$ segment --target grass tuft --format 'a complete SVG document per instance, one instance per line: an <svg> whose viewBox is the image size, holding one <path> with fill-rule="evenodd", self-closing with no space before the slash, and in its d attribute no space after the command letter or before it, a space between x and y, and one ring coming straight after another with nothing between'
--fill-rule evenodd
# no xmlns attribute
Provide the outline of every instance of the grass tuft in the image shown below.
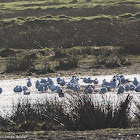
<svg viewBox="0 0 140 140"><path fill-rule="evenodd" d="M98 101L94 98L88 95L70 95L72 96L68 99L67 97L67 103L63 101L62 102L56 98L54 99L45 99L44 101L35 103L36 104L31 104L31 100L25 100L21 101L20 100L18 104L13 106L13 112L11 116L9 121L0 117L1 131L9 131L7 130L16 131L39 131L44 130L42 131L63 130L77 131L80 130L91 130L107 128L125 128L129 127L129 122L130 118L129 116L132 97L129 95L117 105L115 105L115 106L104 98L103 98L102 102Z"/></svg>

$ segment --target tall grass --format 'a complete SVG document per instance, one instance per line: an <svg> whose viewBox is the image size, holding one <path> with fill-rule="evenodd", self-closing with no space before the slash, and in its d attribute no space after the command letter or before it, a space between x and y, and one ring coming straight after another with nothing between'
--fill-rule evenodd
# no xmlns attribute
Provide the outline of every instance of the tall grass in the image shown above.
<svg viewBox="0 0 140 140"><path fill-rule="evenodd" d="M120 102L119 105L114 107L111 103L105 101L105 98L101 104L98 100L95 104L91 98L92 97L85 95L87 96L79 97L76 100L76 106L74 107L74 111L76 114L76 125L78 130L90 130L106 128L124 128L128 127L129 117L129 113L130 109L129 106L132 99L133 98L129 95L127 96L125 100Z"/></svg>
<svg viewBox="0 0 140 140"><path fill-rule="evenodd" d="M139 102L135 102L135 103L137 110L134 112L135 116L135 123L133 125L136 127L140 127L140 103Z"/></svg>
<svg viewBox="0 0 140 140"><path fill-rule="evenodd" d="M11 120L15 122L17 124L14 129L16 130L14 131L24 131L31 130L29 131L36 130L56 130L60 129L63 130L65 125L67 126L69 124L69 120L71 119L68 114L65 113L62 103L57 101L56 99L52 100L47 99L42 103L39 102L35 104L31 104L29 100L21 102L18 103L17 106L14 106L13 113L11 117Z"/></svg>
<svg viewBox="0 0 140 140"><path fill-rule="evenodd" d="M2 118L4 117L0 116L0 131L12 131L13 129L13 122L11 120L10 121L8 117L6 118Z"/></svg>
<svg viewBox="0 0 140 140"><path fill-rule="evenodd" d="M94 102L90 96L86 95L78 95L74 96L70 96L72 97L66 100L68 100L67 104L56 99L52 100L47 99L42 103L31 104L29 100L23 102L19 102L16 107L14 105L14 110L12 115L10 119L16 124L13 128L14 131L25 131L46 130L44 131L53 130L69 130L73 131L80 130L90 130L108 128L125 128L129 126L129 114L130 108L129 108L132 98L129 94L124 101L121 101L119 105L114 107L110 102L106 103L105 99L102 103L98 102L100 101Z"/></svg>

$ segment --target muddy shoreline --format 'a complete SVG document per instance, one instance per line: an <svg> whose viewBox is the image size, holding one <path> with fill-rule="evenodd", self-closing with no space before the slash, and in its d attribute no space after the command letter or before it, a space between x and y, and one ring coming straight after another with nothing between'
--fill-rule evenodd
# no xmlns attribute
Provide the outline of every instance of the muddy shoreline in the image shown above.
<svg viewBox="0 0 140 140"><path fill-rule="evenodd" d="M1 73L0 76L0 80L5 79L16 79L30 77L37 77L35 78L42 77L49 77L47 76L54 77L59 77L57 76L61 77L66 76L64 77L69 77L73 75L78 76L92 76L107 75L124 74L124 75L131 74L140 74L140 63L135 63L137 64L129 65L131 66L120 67L109 69L104 67L96 68L87 68L89 69L83 68L78 68L71 70L66 70L68 71L61 70L57 71L54 73L39 74L28 72L22 72L6 73Z"/></svg>

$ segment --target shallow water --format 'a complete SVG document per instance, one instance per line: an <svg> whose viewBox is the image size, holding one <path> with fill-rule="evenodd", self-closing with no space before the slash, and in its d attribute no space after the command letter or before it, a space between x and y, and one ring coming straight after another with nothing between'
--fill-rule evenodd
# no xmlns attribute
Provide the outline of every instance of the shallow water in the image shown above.
<svg viewBox="0 0 140 140"><path fill-rule="evenodd" d="M44 93L39 93L35 87L35 84L36 80L40 80L42 78L47 78L45 77L41 77L39 78L31 78L32 85L33 86L29 88L29 90L31 94L29 95L23 95L23 91L22 93L15 93L13 92L13 88L17 85L22 86L26 86L27 82L27 78L22 79L18 79L0 80L0 87L2 87L3 91L1 95L0 93L0 115L5 116L8 114L11 114L13 105L16 105L19 101L23 101L27 99L28 99L33 103L39 102L43 102L46 98L50 99L51 98L59 98L58 94L54 92L51 92L50 90ZM129 94L133 95L133 102L136 101L138 102L140 99L140 93L136 93L135 91L125 92L123 94L117 95L117 89L113 89L112 91L105 94L104 95L99 93L100 92L95 92L95 94L90 95L93 96L93 100L97 100L101 102L102 102L103 98L107 101L111 102L111 103L115 104L121 100L125 99L125 97ZM97 78L99 81L99 83L96 87L95 85L95 90L99 90L103 79L105 79L108 81L110 81L112 79L113 75L107 75L105 76L94 76L90 77L93 79ZM62 99L59 100L66 100L69 95L67 93L71 92L69 93L77 94L77 92L72 92L72 90L67 90L66 87L63 87L63 92L65 93L65 97ZM140 75L136 75L134 74L132 75L125 75L125 78L128 78L133 81L134 77L137 77L138 81L140 81ZM83 91L85 86L89 84L87 84L83 83L82 78L86 77L88 76L84 76L80 77L79 75L79 82L82 87L83 87L82 91ZM66 82L69 82L71 78L72 77L62 77L60 78L64 78ZM132 104L131 108L132 112L135 110L135 107L133 103ZM56 85L57 85L56 78L55 76L54 78L52 78L55 84Z"/></svg>

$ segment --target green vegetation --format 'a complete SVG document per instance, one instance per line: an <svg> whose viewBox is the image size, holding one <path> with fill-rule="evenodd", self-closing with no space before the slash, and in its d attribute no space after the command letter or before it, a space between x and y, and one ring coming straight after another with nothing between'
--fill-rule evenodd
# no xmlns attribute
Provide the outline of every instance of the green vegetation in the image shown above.
<svg viewBox="0 0 140 140"><path fill-rule="evenodd" d="M127 65L132 63L128 56L132 55L136 55L140 54L139 48L140 44L139 38L140 38L139 28L140 22L140 4L139 0L90 0L36 0L2 0L0 3L0 48L3 49L10 48L10 55L5 54L5 52L0 52L0 62L2 62L2 71L11 72L12 70L17 71L21 71L26 63L25 59L30 55L36 55L36 60L29 59L31 66L24 67L26 71L40 73L46 73L46 68L51 72L62 69L67 71L69 68L86 67L86 68L103 66L110 68ZM107 54L104 53L104 48L106 48ZM10 58L14 61L9 61Z"/></svg>
<svg viewBox="0 0 140 140"><path fill-rule="evenodd" d="M30 72L38 74L44 74L57 71L58 70L67 70L76 68L80 67L84 68L101 67L112 68L129 65L134 62L132 59L128 58L131 56L121 53L122 49L121 47L105 46L98 46L100 47L94 46L85 46L87 47L78 46L76 47L59 49L60 48L52 49L54 48L36 49L31 50L27 49L2 49L0 52L1 72L7 72L5 73L14 72L25 72L30 73ZM139 57L137 61L135 61L135 62L139 62L140 61Z"/></svg>

